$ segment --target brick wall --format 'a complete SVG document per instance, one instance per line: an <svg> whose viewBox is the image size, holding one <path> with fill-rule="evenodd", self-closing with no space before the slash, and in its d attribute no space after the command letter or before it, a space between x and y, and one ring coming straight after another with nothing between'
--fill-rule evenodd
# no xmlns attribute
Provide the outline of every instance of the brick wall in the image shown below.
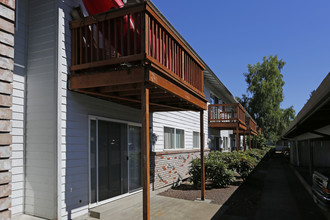
<svg viewBox="0 0 330 220"><path fill-rule="evenodd" d="M11 150L12 138L10 133L12 126L12 112L11 108L12 106L13 78L14 60L13 62L14 54L14 35L15 27L14 23L15 19L15 0L0 0L0 220L9 219L11 218L11 214L10 210L11 204L11 171Z"/></svg>
<svg viewBox="0 0 330 220"><path fill-rule="evenodd" d="M188 173L191 160L200 157L200 150L188 150L190 151L172 152L158 152L154 153L151 161L152 173L153 181L152 179L153 185L153 190L158 189L172 184L176 184L182 180L189 177Z"/></svg>

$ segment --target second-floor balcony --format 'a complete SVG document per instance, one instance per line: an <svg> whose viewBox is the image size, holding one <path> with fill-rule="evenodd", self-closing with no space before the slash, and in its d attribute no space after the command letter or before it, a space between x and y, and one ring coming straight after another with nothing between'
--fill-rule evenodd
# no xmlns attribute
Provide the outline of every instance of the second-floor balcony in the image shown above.
<svg viewBox="0 0 330 220"><path fill-rule="evenodd" d="M202 61L185 41L168 22L152 3L148 2L138 4L108 11L104 13L75 20L70 23L71 35L71 53L72 51L70 86L72 90L110 99L122 103L131 103L132 108L136 106L139 98L141 85L147 83L152 90L150 98L152 110L198 110L207 108L204 92L204 78L203 71L205 67ZM124 84L128 89L123 87L119 90L112 87ZM96 78L96 82L92 86L91 80ZM161 106L171 106L165 109Z"/></svg>
<svg viewBox="0 0 330 220"><path fill-rule="evenodd" d="M235 104L210 104L208 107L209 127L216 128L224 130L235 130L237 129L242 130L246 130L246 120L245 111L243 107L238 103L233 103Z"/></svg>
<svg viewBox="0 0 330 220"><path fill-rule="evenodd" d="M257 135L257 125L255 121L251 118L250 117L246 117L246 121L247 129L252 133L250 134Z"/></svg>

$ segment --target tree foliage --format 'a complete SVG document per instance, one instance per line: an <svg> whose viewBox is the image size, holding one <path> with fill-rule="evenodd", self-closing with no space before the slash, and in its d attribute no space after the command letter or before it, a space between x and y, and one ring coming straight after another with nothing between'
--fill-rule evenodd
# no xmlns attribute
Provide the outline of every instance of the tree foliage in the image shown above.
<svg viewBox="0 0 330 220"><path fill-rule="evenodd" d="M269 142L274 143L278 140L281 134L286 128L295 116L295 112L292 106L286 109L281 109L280 105L284 98L283 91L284 82L281 71L286 63L281 59L278 59L277 55L274 56L264 57L262 63L259 62L253 65L248 64L248 73L244 73L245 79L248 85L247 91L247 95L243 94L241 98L238 99L246 110L254 117L259 127L261 127L265 137Z"/></svg>

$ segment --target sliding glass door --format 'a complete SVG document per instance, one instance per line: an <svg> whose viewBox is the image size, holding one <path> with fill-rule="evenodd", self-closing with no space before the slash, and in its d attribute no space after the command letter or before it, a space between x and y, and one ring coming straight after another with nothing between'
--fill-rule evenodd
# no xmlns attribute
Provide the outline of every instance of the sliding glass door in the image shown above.
<svg viewBox="0 0 330 220"><path fill-rule="evenodd" d="M129 126L129 141L128 145L129 153L129 161L128 159L129 165L129 191L133 191L140 188L142 186L141 159L141 128L139 127L133 126Z"/></svg>
<svg viewBox="0 0 330 220"><path fill-rule="evenodd" d="M141 188L141 128L137 126L133 126L126 123L122 123L104 120L92 119L90 122L90 202L94 203L106 200L129 192Z"/></svg>

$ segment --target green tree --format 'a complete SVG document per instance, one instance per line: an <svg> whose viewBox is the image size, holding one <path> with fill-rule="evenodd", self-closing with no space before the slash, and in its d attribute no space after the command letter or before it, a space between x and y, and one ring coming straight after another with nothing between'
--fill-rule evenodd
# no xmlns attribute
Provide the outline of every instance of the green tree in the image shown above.
<svg viewBox="0 0 330 220"><path fill-rule="evenodd" d="M263 57L263 62L252 65L248 64L248 73L244 73L245 79L248 85L247 94L238 99L244 107L255 119L259 127L261 127L265 138L270 142L274 144L279 138L281 134L289 124L296 114L292 106L286 109L281 109L280 105L283 100L283 89L284 83L281 71L286 63L282 59L278 59L277 55L274 56Z"/></svg>

